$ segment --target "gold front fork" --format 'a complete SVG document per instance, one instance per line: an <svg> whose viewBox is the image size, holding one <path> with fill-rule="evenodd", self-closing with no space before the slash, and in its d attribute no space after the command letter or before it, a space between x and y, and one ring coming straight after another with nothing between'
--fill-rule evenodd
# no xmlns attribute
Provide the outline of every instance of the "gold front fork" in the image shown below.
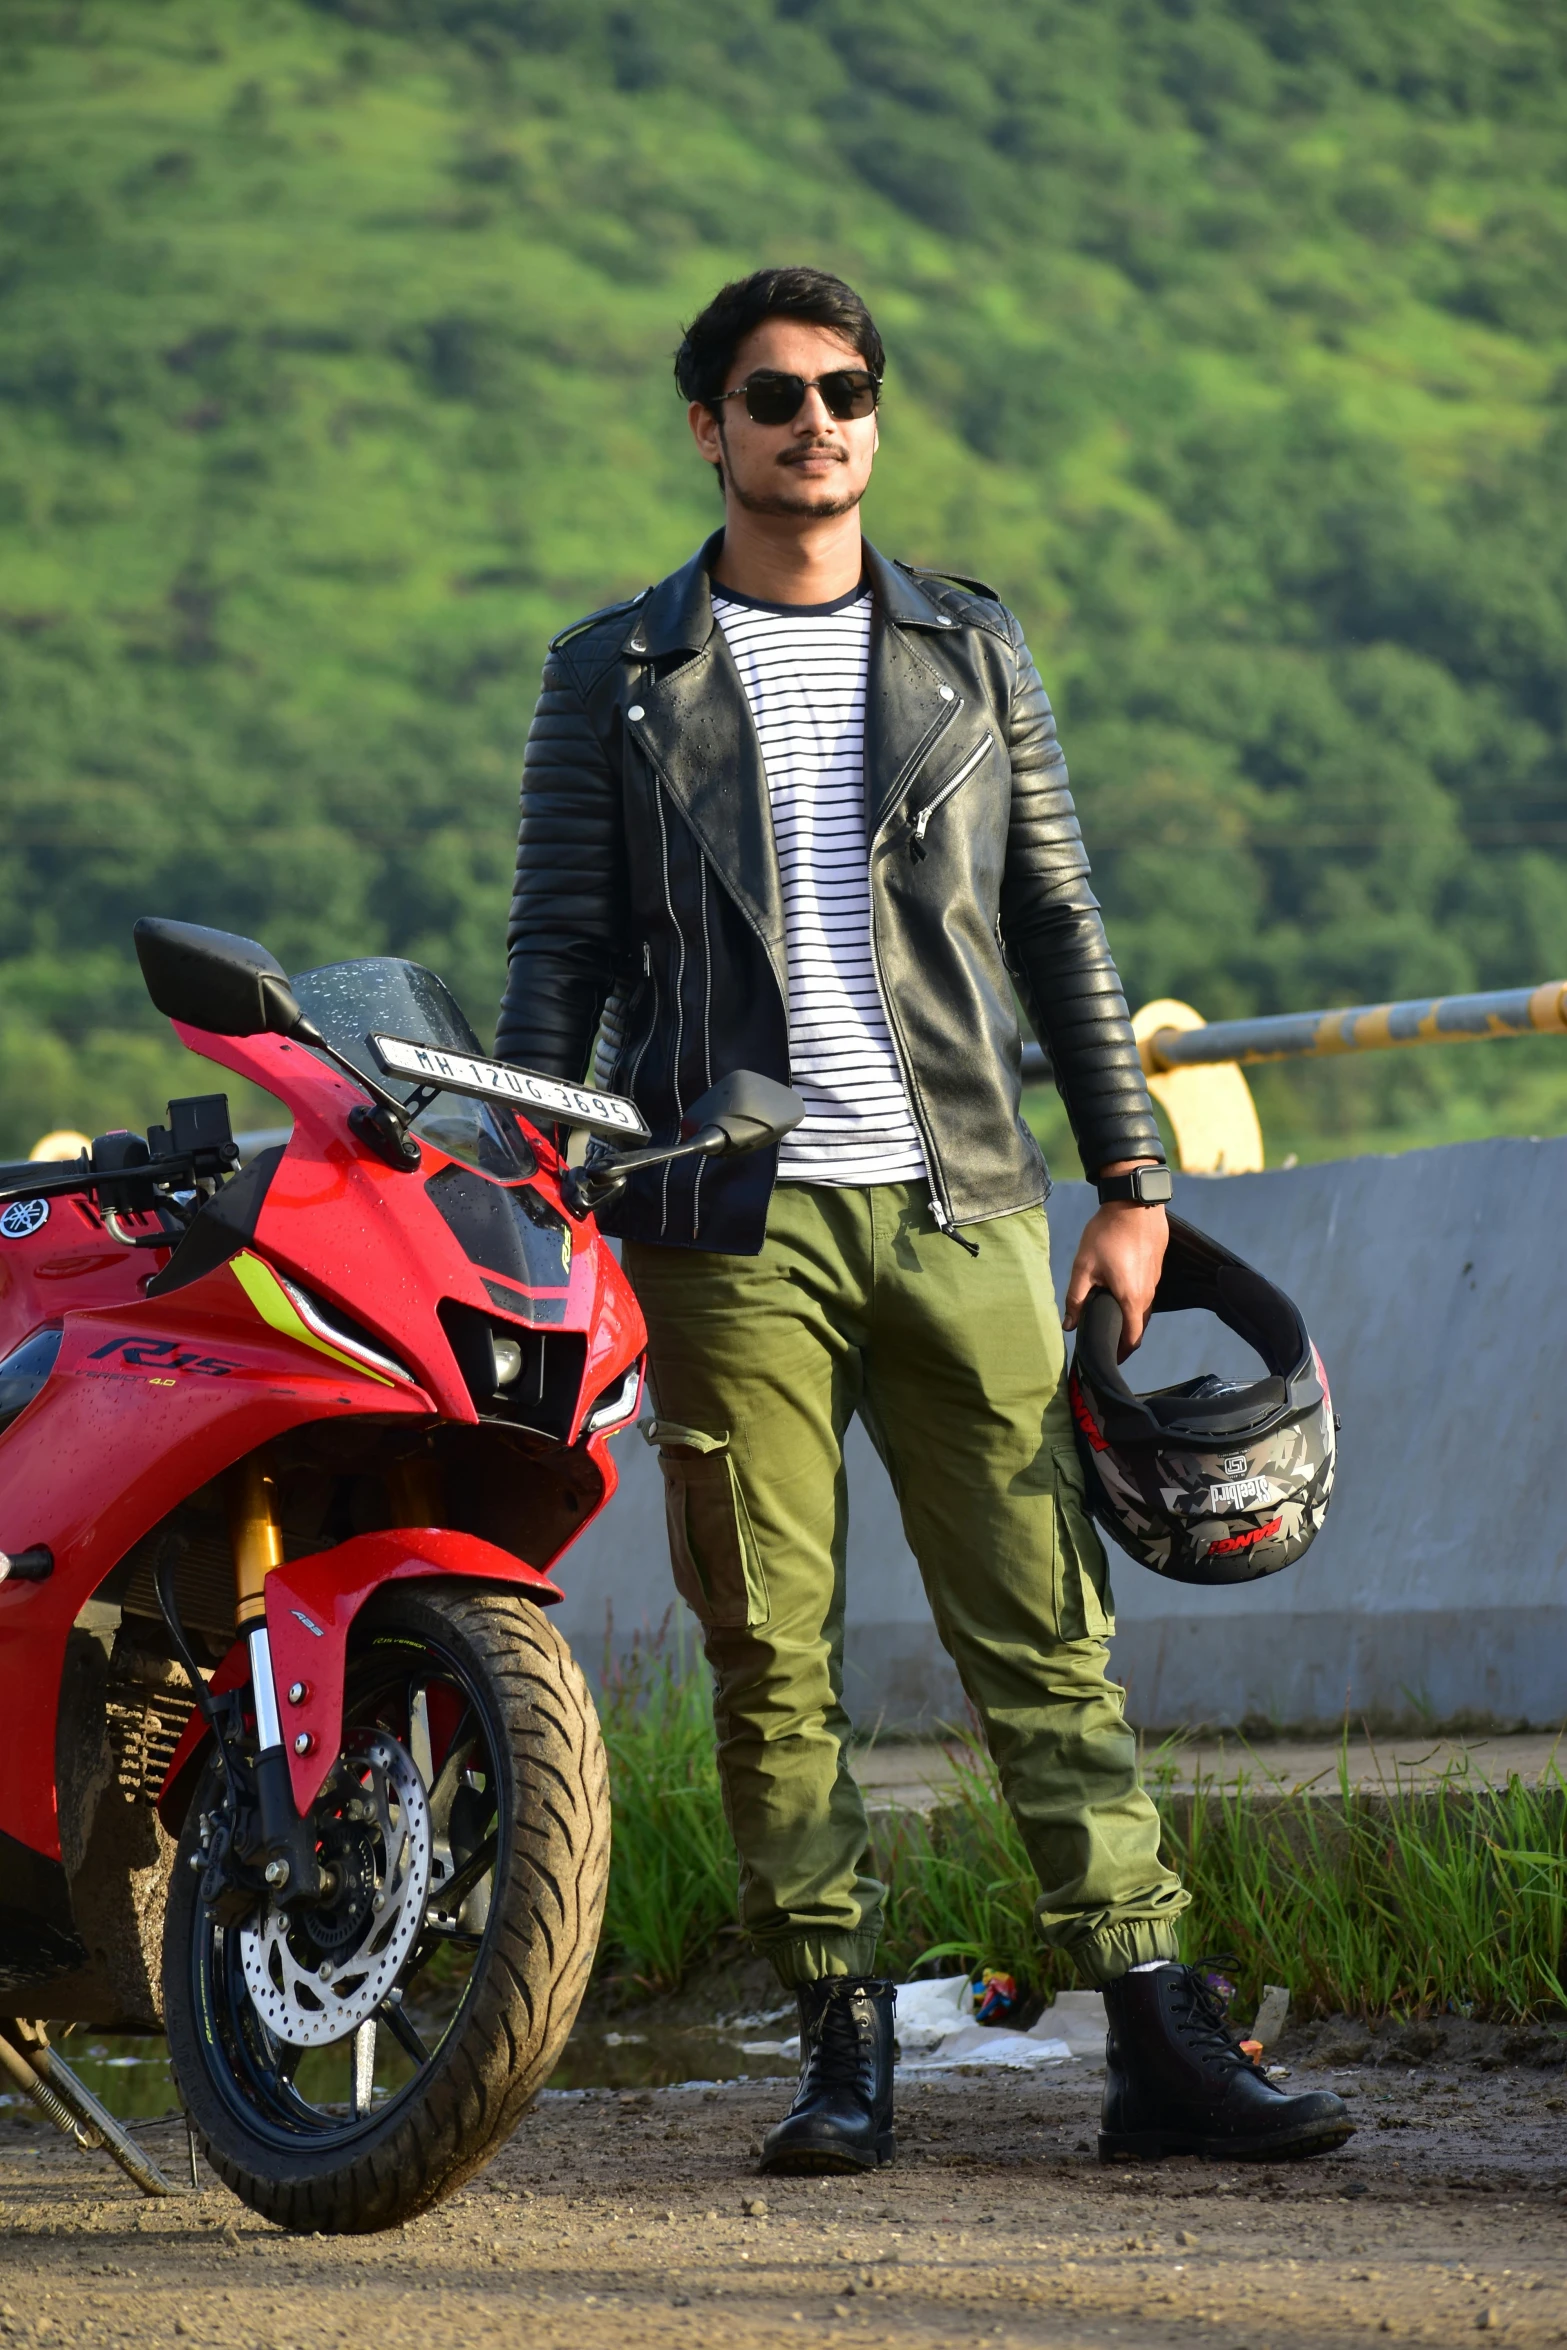
<svg viewBox="0 0 1567 2350"><path fill-rule="evenodd" d="M265 1619L264 1585L267 1574L283 1562L284 1550L273 1476L263 1455L253 1454L230 1469L227 1480L228 1525L235 1571L237 1626L242 1633Z"/></svg>

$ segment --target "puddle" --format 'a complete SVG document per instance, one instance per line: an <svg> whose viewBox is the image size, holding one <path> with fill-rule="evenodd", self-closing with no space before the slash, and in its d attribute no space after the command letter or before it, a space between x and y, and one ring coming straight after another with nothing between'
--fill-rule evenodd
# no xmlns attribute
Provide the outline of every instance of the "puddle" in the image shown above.
<svg viewBox="0 0 1567 2350"><path fill-rule="evenodd" d="M123 2121L150 2121L180 2110L163 2037L119 2037L95 2033L80 2025L68 2033L63 2026L50 2027L49 2039L63 2060L116 2118ZM39 2111L20 2091L0 2094L0 2108Z"/></svg>
<svg viewBox="0 0 1567 2350"><path fill-rule="evenodd" d="M553 2089L663 2087L695 2080L720 2081L796 2076L797 2060L779 2053L782 2027L760 2026L658 2028L648 2032L583 2027L574 2032L548 2085ZM49 2034L60 2055L117 2119L128 2122L148 2121L178 2112L180 2106L162 2037L121 2037L92 2032L80 2026L67 2034L61 2026ZM377 2089L385 2096L396 2092L410 2075L407 2061L382 2033L377 2068ZM300 2069L300 2086L307 2096L312 2093L311 2069L332 2063L331 2051L307 2056ZM0 2111L25 2107L36 2113L21 2092L0 2093ZM333 2094L324 2073L315 2092L327 2099Z"/></svg>
<svg viewBox="0 0 1567 2350"><path fill-rule="evenodd" d="M554 2089L667 2087L690 2081L723 2081L797 2076L798 2059L781 2053L782 2031L762 2026L728 2028L663 2026L649 2031L580 2028L572 2034L548 2086Z"/></svg>

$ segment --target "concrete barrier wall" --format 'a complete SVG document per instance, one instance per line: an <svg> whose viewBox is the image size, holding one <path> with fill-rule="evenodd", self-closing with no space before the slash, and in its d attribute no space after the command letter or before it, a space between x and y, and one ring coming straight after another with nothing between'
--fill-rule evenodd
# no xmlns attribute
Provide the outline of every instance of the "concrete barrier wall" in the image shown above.
<svg viewBox="0 0 1567 2350"><path fill-rule="evenodd" d="M1175 1209L1275 1277L1299 1301L1323 1355L1343 1425L1338 1486L1325 1531L1301 1565L1254 1585L1210 1593L1171 1586L1113 1552L1118 1631L1112 1657L1135 1720L1149 1729L1199 1723L1331 1729L1349 1713L1379 1726L1555 1726L1567 1719L1567 1430L1560 1368L1567 1317L1567 1140L1503 1140L1249 1176L1177 1178ZM934 1635L886 1476L859 1427L852 1432L847 1671L849 1703L861 1725L906 1733L960 1717L962 1692ZM658 1463L634 1430L617 1440L622 1490L601 1521L561 1563L563 1629L592 1673L601 1668L610 1614L617 1648L671 1607ZM1206 1316L1162 1320L1138 1356L1133 1384L1148 1388L1205 1369L1246 1371L1254 1359ZM1059 1289L1093 1198L1085 1183L1058 1183L1049 1209Z"/></svg>

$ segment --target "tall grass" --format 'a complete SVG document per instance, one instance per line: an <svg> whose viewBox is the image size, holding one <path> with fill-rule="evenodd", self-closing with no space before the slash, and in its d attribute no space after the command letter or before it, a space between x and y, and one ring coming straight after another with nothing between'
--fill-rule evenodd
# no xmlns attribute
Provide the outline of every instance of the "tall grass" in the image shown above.
<svg viewBox="0 0 1567 2350"><path fill-rule="evenodd" d="M613 1819L611 1868L602 1941L603 1964L649 1989L672 1991L736 1920L737 1863L722 1808L715 1760L710 1691L704 1673L658 1639L634 1648L628 1660L606 1664L599 1709L609 1766Z"/></svg>
<svg viewBox="0 0 1567 2350"><path fill-rule="evenodd" d="M1432 1786L1394 1779L1382 1793L1352 1787L1342 1752L1336 1797L1271 1787L1259 1778L1222 1787L1208 1781L1183 1803L1165 1793L1166 1846L1195 1896L1186 1924L1188 1947L1234 1951L1251 1989L1266 1981L1287 1985L1298 2008L1310 2012L1426 2014L1448 2008L1496 2019L1522 2018L1567 2003L1562 1979L1567 1883L1562 1859L1567 1822L1567 1784L1554 1767L1538 1786L1514 1777L1494 1790L1459 1766Z"/></svg>
<svg viewBox="0 0 1567 2350"><path fill-rule="evenodd" d="M1163 1818L1165 1851L1194 1895L1184 1926L1187 1954L1228 1953L1244 2001L1268 1982L1289 1986L1297 2013L1418 2014L1450 2008L1503 2021L1567 2006L1563 1950L1567 1924L1567 1782L1554 1767L1537 1787L1514 1777L1496 1791L1456 1767L1435 1785L1395 1780L1379 1795L1353 1788L1342 1752L1336 1794L1282 1786L1260 1769L1227 1785L1208 1778L1179 1793L1171 1760L1156 1756L1148 1778ZM615 1808L615 1840L605 1938L611 1965L652 1987L672 1988L734 1923L736 1869L719 1798L706 1678L654 1646L608 1683L603 1710ZM917 1966L988 1965L1014 1973L1023 1989L1049 1992L1074 1980L1068 1964L1038 1946L1032 1918L1037 1885L987 1755L970 1737L952 1739L953 1790L932 1814L885 1814L875 1836L877 1867L890 1888L881 1963L903 1976Z"/></svg>
<svg viewBox="0 0 1567 2350"><path fill-rule="evenodd" d="M1038 1886L1014 1821L1001 1797L993 1763L982 1748L967 1738L953 1740L948 1748L954 1774L951 1792L933 1812L881 1814L874 1839L878 1870L889 1889L881 1963L903 1978L917 1967L950 1973L950 1960L1011 1972L1025 1991L1067 1988L1077 1979L1070 1964L1040 1946L1032 1917Z"/></svg>

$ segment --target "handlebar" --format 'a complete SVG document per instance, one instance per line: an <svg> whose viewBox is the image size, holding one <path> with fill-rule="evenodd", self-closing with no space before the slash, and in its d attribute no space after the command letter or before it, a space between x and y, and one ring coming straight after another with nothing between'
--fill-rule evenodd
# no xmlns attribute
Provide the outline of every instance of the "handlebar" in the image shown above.
<svg viewBox="0 0 1567 2350"><path fill-rule="evenodd" d="M168 1127L150 1127L147 1139L124 1132L96 1137L91 1150L73 1160L35 1161L0 1166L0 1202L52 1198L79 1192L106 1194L101 1204L118 1211L154 1207L157 1192L215 1183L238 1163L241 1154L230 1129L227 1097L220 1094L177 1099L167 1105Z"/></svg>

